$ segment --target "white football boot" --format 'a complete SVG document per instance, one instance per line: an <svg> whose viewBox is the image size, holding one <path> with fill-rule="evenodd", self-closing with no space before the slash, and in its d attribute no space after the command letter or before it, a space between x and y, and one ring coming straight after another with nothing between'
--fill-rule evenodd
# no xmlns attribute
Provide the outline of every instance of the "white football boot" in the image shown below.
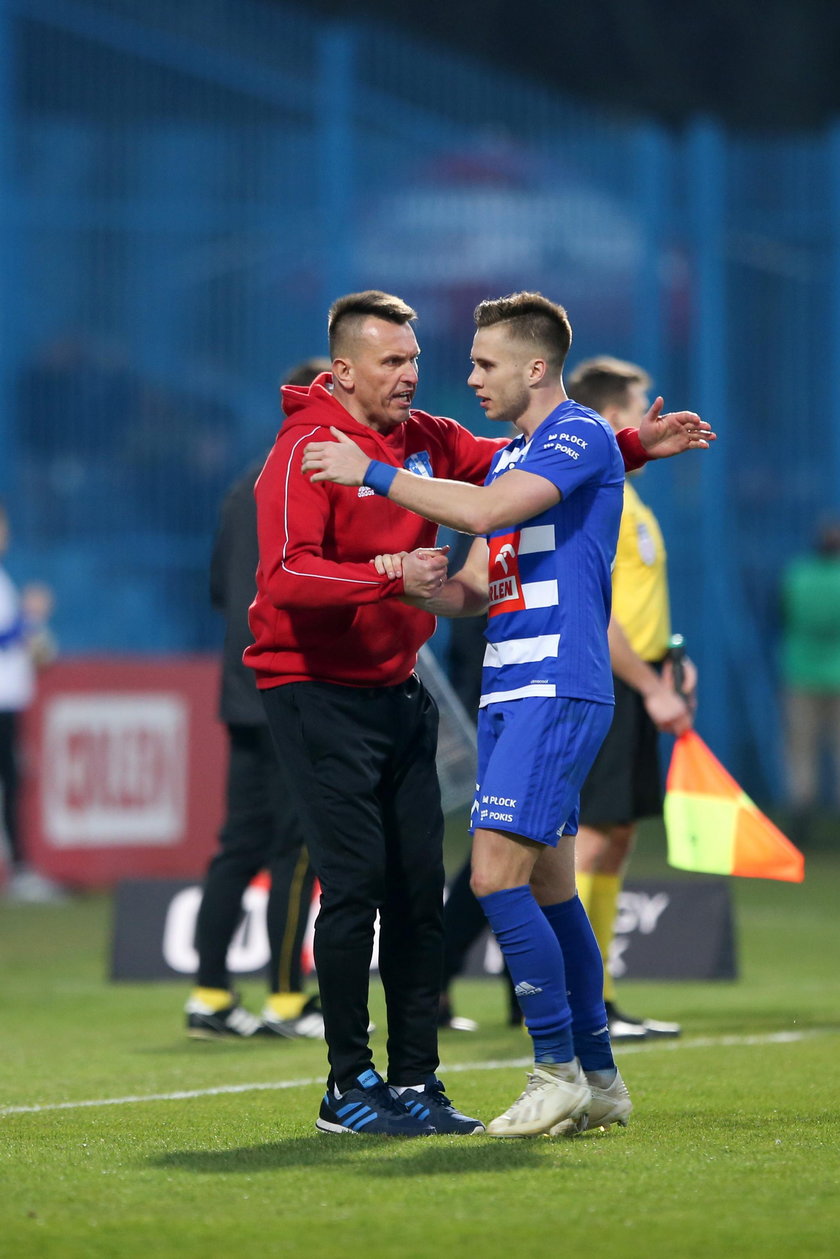
<svg viewBox="0 0 840 1259"><path fill-rule="evenodd" d="M488 1124L487 1134L496 1137L525 1137L548 1133L561 1122L584 1122L592 1100L592 1092L583 1072L578 1065L577 1076L572 1082L560 1074L558 1068L552 1064L538 1063L528 1077L526 1088L507 1110Z"/></svg>

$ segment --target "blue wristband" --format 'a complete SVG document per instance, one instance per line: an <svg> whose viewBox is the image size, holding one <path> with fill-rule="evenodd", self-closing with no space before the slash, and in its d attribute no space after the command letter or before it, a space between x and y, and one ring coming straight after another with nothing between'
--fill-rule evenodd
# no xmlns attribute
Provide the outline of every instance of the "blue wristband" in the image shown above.
<svg viewBox="0 0 840 1259"><path fill-rule="evenodd" d="M369 464L363 479L363 484L373 490L377 494L387 498L391 486L399 469L382 461L372 460Z"/></svg>

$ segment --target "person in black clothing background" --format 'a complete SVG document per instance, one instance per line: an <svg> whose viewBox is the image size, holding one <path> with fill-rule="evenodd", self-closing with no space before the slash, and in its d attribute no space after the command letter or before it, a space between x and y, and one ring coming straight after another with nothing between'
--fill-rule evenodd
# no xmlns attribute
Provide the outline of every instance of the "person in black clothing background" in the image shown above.
<svg viewBox="0 0 840 1259"><path fill-rule="evenodd" d="M253 672L242 664L243 651L252 642L247 611L254 597L258 552L254 486L264 463L264 454L233 484L223 502L211 561L210 582L211 602L226 620L219 715L227 728L229 747L226 816L219 838L219 849L208 867L195 933L199 964L196 984L186 1005L188 1035L198 1039L263 1035L323 1038L323 1022L317 997L305 994L300 954L309 914L314 879L302 824L282 791L276 770L276 755ZM270 949L269 992L260 1019L243 1008L231 988L226 964L227 952L242 915L242 897L254 875L267 868L272 879L265 918ZM291 370L283 384L306 385L331 366L328 359L310 359Z"/></svg>

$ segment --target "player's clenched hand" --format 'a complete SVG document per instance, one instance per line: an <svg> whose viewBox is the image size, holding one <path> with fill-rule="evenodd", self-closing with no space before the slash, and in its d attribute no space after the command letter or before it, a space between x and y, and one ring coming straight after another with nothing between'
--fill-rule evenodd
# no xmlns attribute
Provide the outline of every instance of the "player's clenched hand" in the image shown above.
<svg viewBox="0 0 840 1259"><path fill-rule="evenodd" d="M447 556L449 546L439 548L421 548L406 555L403 560L402 571L405 595L412 598L428 599L439 593L446 580L448 564Z"/></svg>
<svg viewBox="0 0 840 1259"><path fill-rule="evenodd" d="M331 427L336 440L332 442L309 442L304 450L302 466L303 473L310 473L312 482L328 481L347 486L361 486L368 466L371 461L355 442L339 429Z"/></svg>
<svg viewBox="0 0 840 1259"><path fill-rule="evenodd" d="M639 425L639 438L647 454L652 458L664 458L692 449L706 449L716 436L708 422L704 421L694 412L682 411L661 414L665 402L661 396L656 398Z"/></svg>

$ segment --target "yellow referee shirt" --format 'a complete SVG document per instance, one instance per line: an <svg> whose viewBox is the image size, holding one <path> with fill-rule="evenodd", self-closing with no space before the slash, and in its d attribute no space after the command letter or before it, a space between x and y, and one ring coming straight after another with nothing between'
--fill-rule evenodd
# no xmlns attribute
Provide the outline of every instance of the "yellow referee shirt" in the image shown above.
<svg viewBox="0 0 840 1259"><path fill-rule="evenodd" d="M671 632L665 546L658 523L653 513L641 500L630 482L625 480L624 501L612 580L613 612L636 653L645 661L661 661L666 653Z"/></svg>

